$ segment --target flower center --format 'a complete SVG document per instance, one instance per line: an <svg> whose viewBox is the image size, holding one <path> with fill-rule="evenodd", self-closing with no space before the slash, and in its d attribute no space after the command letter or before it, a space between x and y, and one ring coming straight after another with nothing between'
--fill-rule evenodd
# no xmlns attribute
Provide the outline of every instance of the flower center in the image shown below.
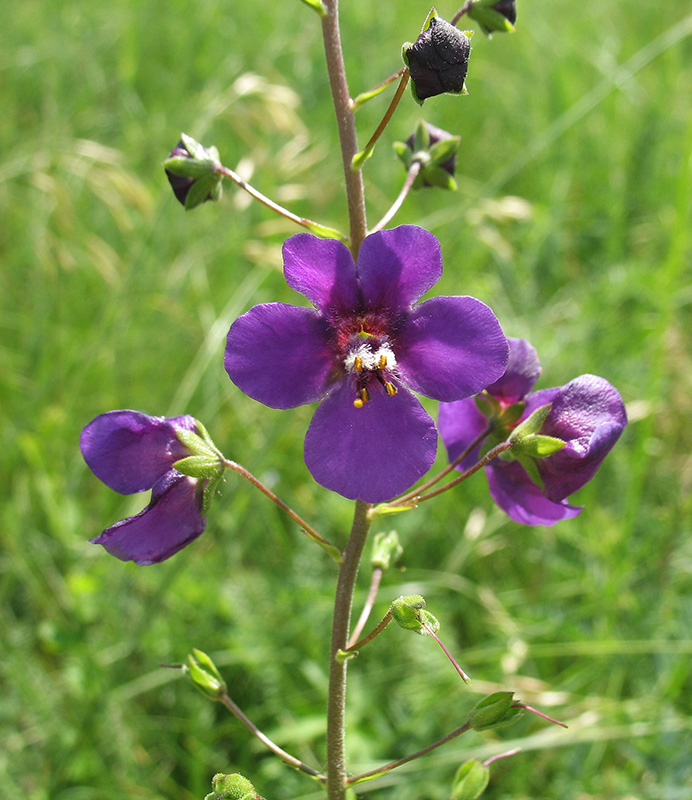
<svg viewBox="0 0 692 800"><path fill-rule="evenodd" d="M383 386L387 396L393 396L397 393L397 389L389 379L396 368L396 358L386 336L380 337L362 330L349 337L343 362L346 372L354 378L356 391L355 408L362 408L364 404L370 400L370 393L368 387L369 382L373 377Z"/></svg>

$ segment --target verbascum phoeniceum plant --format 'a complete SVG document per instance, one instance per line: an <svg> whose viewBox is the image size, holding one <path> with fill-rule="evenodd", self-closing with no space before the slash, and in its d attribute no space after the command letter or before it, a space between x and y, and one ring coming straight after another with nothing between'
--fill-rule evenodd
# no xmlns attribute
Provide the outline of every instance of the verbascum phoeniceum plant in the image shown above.
<svg viewBox="0 0 692 800"><path fill-rule="evenodd" d="M443 275L443 254L436 236L416 225L389 226L410 191L425 187L455 189L455 161L460 138L424 120L395 150L407 170L402 190L385 215L372 227L366 221L363 169L409 86L417 104L441 94L466 95L472 32L457 27L463 18L474 20L485 34L513 31L517 14L514 0L469 0L447 20L431 9L416 40L402 45L403 66L373 89L350 99L340 41L338 0L303 0L321 25L344 170L348 219L343 232L291 212L255 189L221 162L218 151L183 134L164 164L174 194L186 210L221 198L222 181L227 178L274 212L304 228L283 243L283 270L287 285L305 297L309 306L270 302L251 307L233 322L226 337L223 367L235 388L274 410L316 405L304 439L304 459L318 485L356 503L350 531L337 546L240 464L223 455L201 422L183 412L177 417L151 416L138 410L108 410L85 425L79 442L84 459L96 476L117 493L130 494L151 490L151 500L141 512L111 525L91 540L122 561L151 566L175 555L202 535L222 478L231 470L278 507L337 567L329 663L325 764L308 765L276 744L253 724L234 702L218 669L204 651L192 648L181 670L201 691L226 707L277 757L322 785L329 800L357 796L359 784L377 778L471 730L483 731L510 724L528 709L552 723L562 724L517 700L513 691L496 691L474 704L458 728L417 751L364 773L352 774L345 758L345 705L348 662L392 621L406 630L431 637L441 646L463 683L469 678L438 637L440 624L419 594L394 598L381 622L364 634L383 572L400 557L402 546L395 532L373 531L372 582L366 605L355 626L350 619L357 571L373 527L386 515L406 512L421 514L427 503L483 470L494 502L514 521L527 525L552 525L582 512L567 499L592 478L628 423L620 394L605 378L582 374L561 387L533 390L541 372L537 352L526 340L507 337L493 311L480 300L462 294L422 299ZM484 793L492 764L502 753L484 762L471 758L461 765L447 795L455 800L472 800ZM397 88L381 122L364 147L357 146L356 110L395 84ZM250 778L237 773L217 773L207 798L260 798ZM439 432L450 464L425 480L436 459ZM438 424L420 402L419 396L440 402Z"/></svg>

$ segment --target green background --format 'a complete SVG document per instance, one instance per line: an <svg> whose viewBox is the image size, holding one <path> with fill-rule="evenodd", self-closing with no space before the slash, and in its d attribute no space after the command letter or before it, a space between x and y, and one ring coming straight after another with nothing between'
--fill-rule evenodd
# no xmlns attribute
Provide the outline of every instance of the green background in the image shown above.
<svg viewBox="0 0 692 800"><path fill-rule="evenodd" d="M226 455L245 464L329 538L342 545L352 505L312 484L302 460L302 439L313 408L277 412L249 400L229 382L221 364L225 335L232 319L259 301L301 302L281 278L280 245L296 229L228 186L222 202L185 213L172 196L160 165L182 130L219 149L224 162L294 211L338 227L346 226L341 169L317 16L301 2L11 0L4 9L0 72L0 476L0 784L3 796L31 800L202 800L214 771L243 771L267 800L319 798L320 789L267 754L233 718L160 663L180 663L193 646L212 654L228 680L234 700L279 744L314 766L322 766L327 658L335 567L263 498L230 474L199 541L161 566L143 568L117 561L87 540L147 501L117 496L90 474L78 451L78 432L94 415L116 407L200 417ZM492 505L483 475L414 513L387 520L404 542L406 571L387 574L374 616L399 594L419 591L442 623L441 636L474 681L467 689L431 640L389 629L351 665L348 716L349 768L358 772L417 750L462 723L480 695L502 687L570 724L567 732L531 716L498 733L470 734L362 790L377 799L446 800L453 772L470 754L484 758L520 745L523 752L493 765L488 799L597 798L683 800L692 797L692 549L691 158L692 15L686 2L519 0L516 34L474 37L466 97L434 97L420 111L408 94L365 169L371 225L386 211L405 177L390 145L411 133L420 117L461 136L456 194L424 190L409 199L395 221L422 224L441 238L446 270L434 293L475 295L493 307L508 335L527 337L537 348L544 368L539 387L557 386L584 372L601 374L621 390L631 423L593 482L573 499L586 507L580 517L551 528L517 527ZM430 7L417 0L342 0L343 36L351 94L363 92L399 68L401 42L415 39ZM366 141L387 106L389 92L358 111L359 140ZM362 603L369 580L364 567L356 602ZM438 5L439 14L450 18L458 6Z"/></svg>

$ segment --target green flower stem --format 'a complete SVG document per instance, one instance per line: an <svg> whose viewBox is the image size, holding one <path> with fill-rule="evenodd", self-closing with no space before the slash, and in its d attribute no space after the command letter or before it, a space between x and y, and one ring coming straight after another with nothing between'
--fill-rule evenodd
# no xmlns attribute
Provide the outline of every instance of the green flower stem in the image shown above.
<svg viewBox="0 0 692 800"><path fill-rule="evenodd" d="M299 525L307 537L321 546L337 564L342 564L342 556L339 550L318 533L294 511L267 487L245 468L235 462L224 458L223 463L224 467L235 472L245 479L258 489L285 513Z"/></svg>
<svg viewBox="0 0 692 800"><path fill-rule="evenodd" d="M353 643L357 641L363 630L371 612L375 602L383 574L383 569L380 567L375 567L373 571L369 593L362 611L349 640L347 649L353 648Z"/></svg>
<svg viewBox="0 0 692 800"><path fill-rule="evenodd" d="M467 1L464 6L457 11L450 21L450 24L455 25L458 23L459 19L469 11L473 3L468 0Z"/></svg>
<svg viewBox="0 0 692 800"><path fill-rule="evenodd" d="M289 754L277 745L264 734L250 721L236 704L232 700L226 692L222 692L219 696L218 700L257 738L273 753L290 766L300 771L304 772L322 782L326 780L325 776L320 773Z"/></svg>
<svg viewBox="0 0 692 800"><path fill-rule="evenodd" d="M417 505L424 501L428 500L454 487L468 478L500 454L509 450L513 447L513 443L509 441L505 441L498 445L490 451L474 465L464 472L457 478L453 480L441 487L425 494L417 494L408 502L413 505ZM399 500L387 505L399 505Z"/></svg>
<svg viewBox="0 0 692 800"><path fill-rule="evenodd" d="M381 230L386 226L400 209L421 169L421 163L418 160L411 165L404 184L398 196L388 211L376 225L371 229L371 233Z"/></svg>
<svg viewBox="0 0 692 800"><path fill-rule="evenodd" d="M305 228L318 235L328 238L336 238L346 242L346 235L337 230L303 217L298 216L271 200L245 181L233 170L220 164L215 171L229 179L255 199L267 207L289 220Z"/></svg>
<svg viewBox="0 0 692 800"><path fill-rule="evenodd" d="M355 168L351 161L351 169L358 172L365 160L370 157L378 140L388 124L397 108L409 80L410 74L409 69L405 68L402 73L400 82L395 94L386 112L377 128L361 153L357 153L359 167Z"/></svg>
<svg viewBox="0 0 692 800"><path fill-rule="evenodd" d="M404 494L388 505L405 505L414 498L418 497L428 489L437 483L456 468L471 452L483 442L493 429L489 426L474 439L457 458L435 476L416 488Z"/></svg>
<svg viewBox="0 0 692 800"><path fill-rule="evenodd" d="M339 653L347 648L353 596L358 569L370 527L369 514L370 505L361 501L356 501L354 517L348 542L344 552L336 589L331 641L327 717L327 800L345 800L347 783L345 760L345 712L347 660L340 658Z"/></svg>
<svg viewBox="0 0 692 800"><path fill-rule="evenodd" d="M356 640L354 644L350 643L355 637L355 632L348 645L343 652L349 652L356 651L376 637L381 632L385 629L392 619L392 613L390 608L386 614L378 625L367 635L361 639Z"/></svg>
<svg viewBox="0 0 692 800"><path fill-rule="evenodd" d="M430 745L404 758L389 763L377 769L348 778L348 785L354 785L381 776L394 769L427 754L437 748L468 731L471 727L469 721Z"/></svg>
<svg viewBox="0 0 692 800"><path fill-rule="evenodd" d="M328 13L322 19L322 26L325 55L340 142L345 180L350 228L350 248L355 260L367 232L367 223L362 173L351 170L351 163L358 150L354 113L352 108L345 71L340 36L338 13L338 0L323 0Z"/></svg>
<svg viewBox="0 0 692 800"><path fill-rule="evenodd" d="M390 76L372 89L357 96L356 99L351 101L351 107L353 111L357 111L364 103L381 93L387 86L402 76L407 67L403 67L391 76Z"/></svg>

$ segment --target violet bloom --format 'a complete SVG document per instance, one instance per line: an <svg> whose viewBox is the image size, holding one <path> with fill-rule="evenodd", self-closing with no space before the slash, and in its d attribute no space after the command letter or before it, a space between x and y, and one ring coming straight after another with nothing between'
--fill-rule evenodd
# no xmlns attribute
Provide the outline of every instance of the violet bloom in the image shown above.
<svg viewBox="0 0 692 800"><path fill-rule="evenodd" d="M234 322L227 337L225 367L232 381L249 396L273 408L290 408L321 400L307 432L304 449L306 465L318 483L348 498L374 502L387 501L408 488L432 466L438 445L435 424L411 391L449 402L476 393L503 374L509 348L496 317L488 307L473 297L437 297L418 304L422 295L438 281L443 267L438 239L420 227L407 225L369 235L362 244L356 265L346 245L334 239L321 239L306 233L293 236L283 244L284 272L289 286L303 294L316 309L276 303L257 305Z"/></svg>
<svg viewBox="0 0 692 800"><path fill-rule="evenodd" d="M547 457L535 460L544 487L536 485L519 461L507 461L496 458L485 467L492 498L514 521L529 525L549 525L578 515L583 508L568 504L565 499L589 481L620 436L627 422L624 405L618 391L604 379L593 375L582 375L561 387L530 392L541 371L535 349L526 340L510 339L510 357L505 375L487 389L487 394L497 402L499 410L490 422L494 429L489 440L494 444L505 440L514 426L548 403L553 403L550 412L539 433L567 442L563 448ZM439 420L440 433L451 460L457 458L472 441L488 427L489 421L479 410L474 400L470 398L441 406ZM478 460L478 447L457 468L464 471Z"/></svg>
<svg viewBox="0 0 692 800"><path fill-rule="evenodd" d="M202 513L203 482L184 475L172 467L175 462L192 454L180 441L175 432L179 429L198 432L196 420L188 415L170 418L152 417L137 411L117 410L99 415L84 428L80 437L80 446L84 459L97 477L112 489L125 495L152 489L150 504L138 515L116 522L91 542L102 545L111 554L124 561L131 560L143 565L161 562L177 552L201 534L205 527L205 518Z"/></svg>

